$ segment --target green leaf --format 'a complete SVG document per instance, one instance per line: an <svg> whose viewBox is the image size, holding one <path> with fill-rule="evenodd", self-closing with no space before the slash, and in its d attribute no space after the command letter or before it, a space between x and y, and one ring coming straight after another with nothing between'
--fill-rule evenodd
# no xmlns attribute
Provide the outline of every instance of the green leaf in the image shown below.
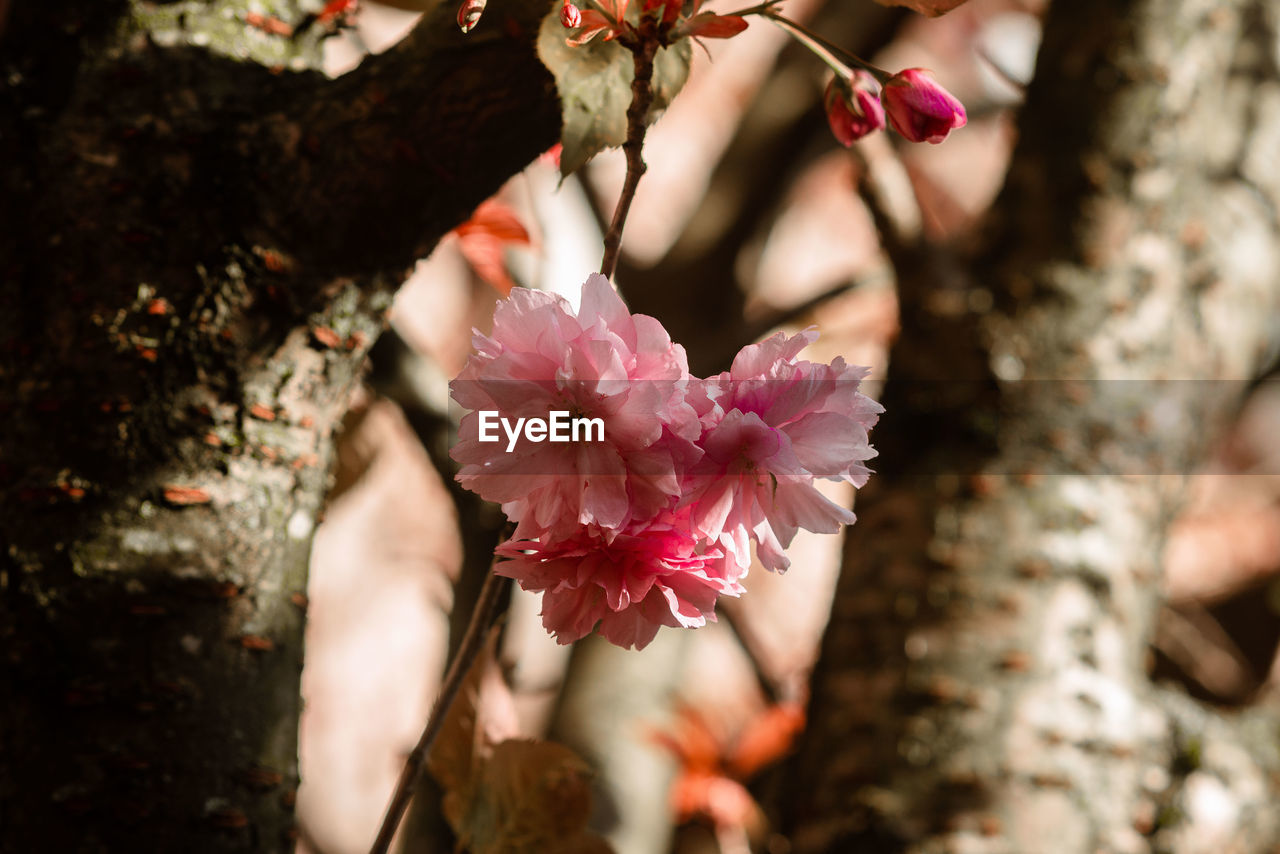
<svg viewBox="0 0 1280 854"><path fill-rule="evenodd" d="M572 32L561 26L557 4L542 22L538 38L538 55L555 78L561 102L563 121L561 167L562 176L570 175L605 147L619 146L626 140L626 112L630 104L634 72L632 54L614 41L605 42L603 33L588 43L577 47L566 44L566 38ZM649 122L653 122L680 91L688 77L692 51L688 38L670 47L659 49L655 59L652 87L654 96Z"/></svg>

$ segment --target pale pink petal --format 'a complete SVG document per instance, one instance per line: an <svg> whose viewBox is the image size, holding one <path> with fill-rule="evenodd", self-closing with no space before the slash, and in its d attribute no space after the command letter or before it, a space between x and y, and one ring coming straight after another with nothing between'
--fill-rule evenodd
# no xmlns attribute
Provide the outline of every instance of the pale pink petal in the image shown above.
<svg viewBox="0 0 1280 854"><path fill-rule="evenodd" d="M772 526L783 544L788 546L796 528L802 528L817 533L836 533L842 525L853 524L855 517L852 511L835 503L823 495L810 483L797 478L784 478L779 480L774 495L774 503L769 515Z"/></svg>
<svg viewBox="0 0 1280 854"><path fill-rule="evenodd" d="M866 428L844 415L833 412L822 412L807 415L788 424L782 428L791 441L791 446L802 466L816 477L838 477L847 472L851 461L867 460L875 456L875 451L869 446Z"/></svg>
<svg viewBox="0 0 1280 854"><path fill-rule="evenodd" d="M663 624L653 619L638 607L619 612L609 612L602 617L599 633L603 638L616 645L625 648L643 649L655 638L658 630Z"/></svg>
<svg viewBox="0 0 1280 854"><path fill-rule="evenodd" d="M603 603L603 597L599 587L585 585L577 589L569 589L544 593L541 614L545 628L554 635L559 644L569 644L590 634L602 617L608 612Z"/></svg>
<svg viewBox="0 0 1280 854"><path fill-rule="evenodd" d="M632 316L607 278L601 274L595 273L589 276L583 287L578 317L583 325L589 328L599 323L620 337L630 350L635 350L637 345L636 332Z"/></svg>
<svg viewBox="0 0 1280 854"><path fill-rule="evenodd" d="M735 358L729 373L731 378L735 380L745 379L766 374L778 362L793 359L805 347L817 340L818 336L816 329L809 328L791 337L779 332L761 343L744 347Z"/></svg>

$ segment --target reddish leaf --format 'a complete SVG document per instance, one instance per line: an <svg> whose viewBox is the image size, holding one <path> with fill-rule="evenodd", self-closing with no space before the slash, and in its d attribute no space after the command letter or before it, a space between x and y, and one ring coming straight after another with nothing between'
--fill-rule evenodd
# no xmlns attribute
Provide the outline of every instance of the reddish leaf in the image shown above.
<svg viewBox="0 0 1280 854"><path fill-rule="evenodd" d="M562 144L558 142L537 158L539 163L549 163L559 170L562 150Z"/></svg>
<svg viewBox="0 0 1280 854"><path fill-rule="evenodd" d="M729 759L729 767L734 776L743 779L749 778L761 768L778 760L788 753L796 737L804 729L805 717L803 708L799 703L789 702L772 706L748 723L740 735Z"/></svg>
<svg viewBox="0 0 1280 854"><path fill-rule="evenodd" d="M684 23L679 29L679 35L701 38L730 38L744 31L749 26L747 21L744 17L729 15L717 15L713 13L706 12L697 14Z"/></svg>
<svg viewBox="0 0 1280 854"><path fill-rule="evenodd" d="M703 717L693 707L681 706L676 711L677 715L672 732L650 731L650 739L670 752L678 759L683 771L710 772L720 768L723 748Z"/></svg>
<svg viewBox="0 0 1280 854"><path fill-rule="evenodd" d="M247 634L241 636L239 640L240 645L245 649L255 651L271 651L274 647L274 642L267 638L257 635Z"/></svg>
<svg viewBox="0 0 1280 854"><path fill-rule="evenodd" d="M240 829L248 826L249 820L246 814L241 810L234 808L228 807L211 811L207 815L209 822L217 827L225 829Z"/></svg>
<svg viewBox="0 0 1280 854"><path fill-rule="evenodd" d="M253 766L244 770L240 776L241 782L253 789L271 789L283 782L283 775L277 771L260 766Z"/></svg>
<svg viewBox="0 0 1280 854"><path fill-rule="evenodd" d="M337 332L328 327L316 327L312 329L312 334L315 340L323 346L330 349L339 347L342 343L342 339Z"/></svg>
<svg viewBox="0 0 1280 854"><path fill-rule="evenodd" d="M566 44L576 47L581 46L591 41L594 37L602 32L606 33L605 41L612 39L616 34L613 23L602 13L595 10L588 9L581 11L577 33L566 40Z"/></svg>
<svg viewBox="0 0 1280 854"><path fill-rule="evenodd" d="M787 703L769 708L748 723L731 748L722 742L700 714L690 707L680 707L671 732L652 732L649 737L679 759L680 770L671 790L673 807L682 821L701 816L710 819L718 829L737 829L757 837L764 826L763 815L742 782L765 765L779 758L788 751L795 736L803 726L803 710L798 704Z"/></svg>
<svg viewBox="0 0 1280 854"><path fill-rule="evenodd" d="M515 285L506 268L504 260L504 250L507 245L531 245L531 238L515 213L504 203L491 199L480 204L469 220L456 228L453 232L459 237L459 247L464 257L479 277L492 286L505 297Z"/></svg>
<svg viewBox="0 0 1280 854"><path fill-rule="evenodd" d="M270 34L287 37L292 35L293 29L288 23L275 17L253 12L248 12L245 17L245 23L250 26L264 31Z"/></svg>
<svg viewBox="0 0 1280 854"><path fill-rule="evenodd" d="M211 497L207 491L200 488L175 485L165 485L163 489L163 494L167 502L176 505L187 505L204 504L211 502Z"/></svg>
<svg viewBox="0 0 1280 854"><path fill-rule="evenodd" d="M352 10L356 4L357 0L329 0L325 5L317 17L320 22L328 22L333 20L345 13Z"/></svg>
<svg viewBox="0 0 1280 854"><path fill-rule="evenodd" d="M763 820L758 807L750 794L741 783L721 775L709 773L681 774L674 785L670 796L679 821L687 821L699 816L706 816L718 828L743 828L755 832L762 826Z"/></svg>

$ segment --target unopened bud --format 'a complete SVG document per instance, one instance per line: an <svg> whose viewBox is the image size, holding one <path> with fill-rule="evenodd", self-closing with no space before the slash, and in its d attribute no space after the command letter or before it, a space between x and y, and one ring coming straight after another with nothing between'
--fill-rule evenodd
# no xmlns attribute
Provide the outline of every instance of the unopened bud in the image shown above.
<svg viewBox="0 0 1280 854"><path fill-rule="evenodd" d="M824 92L824 107L833 134L842 145L849 147L856 140L885 127L885 113L875 90L876 84L874 78L866 71L856 70L850 82L834 77Z"/></svg>
<svg viewBox="0 0 1280 854"><path fill-rule="evenodd" d="M581 26L582 22L581 10L569 0L565 0L560 13L560 21L565 28L571 29L575 29Z"/></svg>
<svg viewBox="0 0 1280 854"><path fill-rule="evenodd" d="M457 22L463 33L467 33L477 25L485 8L487 0L464 0L458 9Z"/></svg>
<svg viewBox="0 0 1280 854"><path fill-rule="evenodd" d="M968 119L962 103L935 81L931 73L924 69L914 68L901 71L891 77L884 85L881 98L890 123L905 138L914 142L926 141L934 144L942 142L952 130L965 126Z"/></svg>

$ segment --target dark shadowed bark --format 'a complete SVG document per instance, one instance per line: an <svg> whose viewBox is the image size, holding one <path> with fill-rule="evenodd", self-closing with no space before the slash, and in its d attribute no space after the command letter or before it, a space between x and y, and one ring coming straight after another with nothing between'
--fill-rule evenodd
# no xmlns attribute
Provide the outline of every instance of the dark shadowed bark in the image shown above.
<svg viewBox="0 0 1280 854"><path fill-rule="evenodd" d="M254 27L243 3L49 3L15 4L0 39L0 221L0 491L0 624L5 702L0 703L0 849L7 851L290 850L307 560L326 486L333 430L403 272L479 202L558 137L554 84L533 55L532 38L546 3L505 3L464 38L443 6L395 49L334 81L315 71L318 32L291 41ZM277 2L280 17L298 21L300 9Z"/></svg>
<svg viewBox="0 0 1280 854"><path fill-rule="evenodd" d="M863 493L813 688L810 727L792 768L784 821L797 852L1262 852L1280 842L1278 721L1274 709L1258 708L1231 719L1150 682L1145 673L1165 528L1182 495L1185 479L1280 342L1280 171L1280 91L1275 4L1241 1L1206 5L1175 0L1056 2L1049 13L1037 73L1020 120L1021 135L984 262L968 264L916 244L891 246L901 280L903 319L877 435L879 473Z"/></svg>

